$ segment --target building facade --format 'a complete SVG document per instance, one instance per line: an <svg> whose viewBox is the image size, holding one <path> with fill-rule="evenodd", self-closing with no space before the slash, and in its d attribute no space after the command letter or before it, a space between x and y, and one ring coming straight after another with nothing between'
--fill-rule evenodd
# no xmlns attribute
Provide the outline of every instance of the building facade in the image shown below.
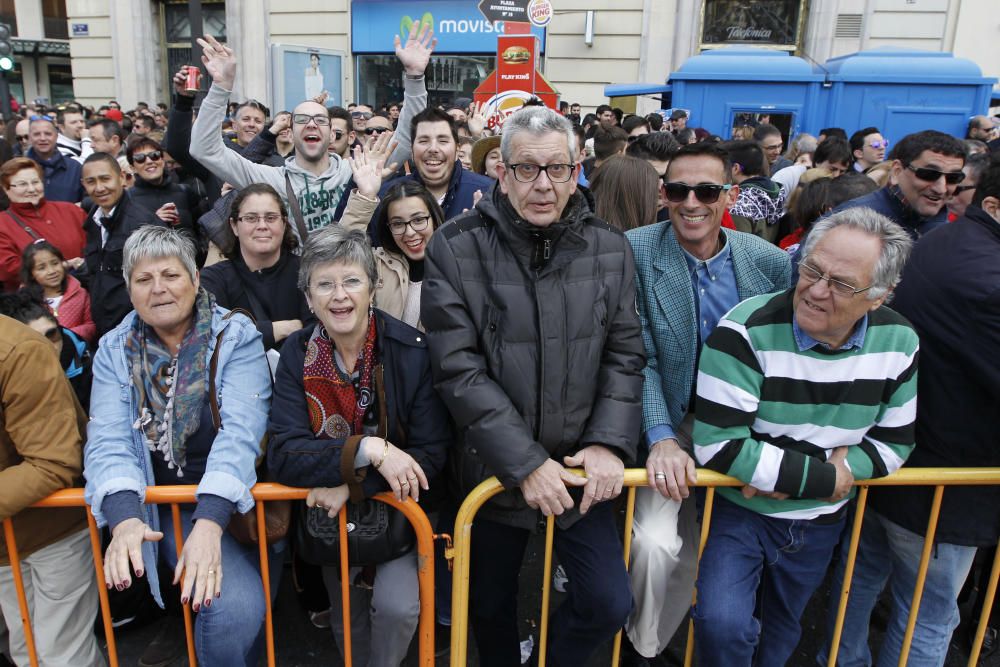
<svg viewBox="0 0 1000 667"><path fill-rule="evenodd" d="M689 57L703 50L729 44L755 44L786 50L815 62L884 44L943 51L974 60L987 76L1000 76L1000 15L993 0L552 0L554 15L545 30L538 29L542 71L564 100L592 107L605 101L602 89L606 83L662 82ZM277 109L300 90L315 90L320 83L337 102L384 103L400 97L400 71L393 55L393 36L429 15L439 41L427 78L432 101L466 96L495 65L495 26L483 19L476 0L201 0L202 31L226 41L235 50L241 64L233 97L269 100ZM65 0L75 93L79 100L95 105L117 98L127 109L139 101L168 101L171 72L191 60L190 2L170 0ZM639 112L657 106L652 99L639 101ZM41 4L40 0L17 0L18 12L22 4Z"/></svg>
<svg viewBox="0 0 1000 667"><path fill-rule="evenodd" d="M0 0L0 22L8 25L11 29L15 68L6 74L11 92L19 102L30 101L40 98L47 104L56 104L74 99L75 94L70 59L70 49L67 7L65 0Z"/></svg>

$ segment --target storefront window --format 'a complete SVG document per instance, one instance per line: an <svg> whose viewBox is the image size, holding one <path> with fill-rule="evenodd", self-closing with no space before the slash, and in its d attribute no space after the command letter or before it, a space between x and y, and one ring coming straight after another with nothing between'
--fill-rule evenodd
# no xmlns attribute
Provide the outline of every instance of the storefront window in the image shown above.
<svg viewBox="0 0 1000 667"><path fill-rule="evenodd" d="M771 45L794 50L798 45L804 0L704 0L702 46L741 44Z"/></svg>
<svg viewBox="0 0 1000 667"><path fill-rule="evenodd" d="M71 101L75 98L72 73L70 64L50 64L47 66L49 79L50 99L52 105Z"/></svg>
<svg viewBox="0 0 1000 667"><path fill-rule="evenodd" d="M162 5L162 43L165 44L166 66L164 88L167 98L169 98L170 82L174 73L183 65L196 64L197 60L192 57L191 46L191 28L188 2L172 2ZM226 42L225 0L215 2L208 0L202 0L202 29L199 34L211 35L222 43Z"/></svg>
<svg viewBox="0 0 1000 667"><path fill-rule="evenodd" d="M473 92L479 84L495 67L496 56L482 55L433 56L425 74L430 106L434 106L449 102L457 97L473 98ZM403 100L403 69L395 55L366 55L357 57L356 102L379 106Z"/></svg>

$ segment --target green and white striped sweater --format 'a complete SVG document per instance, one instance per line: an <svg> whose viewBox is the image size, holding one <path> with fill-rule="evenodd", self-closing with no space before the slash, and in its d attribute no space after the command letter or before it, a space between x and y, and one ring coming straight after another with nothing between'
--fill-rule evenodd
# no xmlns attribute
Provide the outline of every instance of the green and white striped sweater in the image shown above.
<svg viewBox="0 0 1000 667"><path fill-rule="evenodd" d="M847 464L856 480L884 476L899 468L913 449L916 410L918 335L904 318L885 306L871 312L862 348L834 351L819 346L800 352L793 333L792 289L781 293L753 297L737 305L724 317L707 341L701 354L697 383L696 421L693 435L696 458L701 466L733 476L765 492L777 491L791 496L783 501L761 496L745 499L737 488L723 488L718 491L728 500L759 513L787 519L810 519L837 511L852 495L836 504L822 501L834 491L836 471L826 459L833 448L848 445Z"/></svg>

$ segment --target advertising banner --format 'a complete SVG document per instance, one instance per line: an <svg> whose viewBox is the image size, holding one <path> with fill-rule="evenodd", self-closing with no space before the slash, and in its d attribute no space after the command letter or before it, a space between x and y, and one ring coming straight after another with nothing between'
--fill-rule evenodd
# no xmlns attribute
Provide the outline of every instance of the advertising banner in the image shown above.
<svg viewBox="0 0 1000 667"><path fill-rule="evenodd" d="M800 0L706 0L704 7L704 26L702 43L707 44L765 44L787 46L795 46L798 40Z"/></svg>
<svg viewBox="0 0 1000 667"><path fill-rule="evenodd" d="M523 106L525 102L533 97L540 98L549 108L557 108L558 97L556 91L538 70L538 42L535 35L525 34L507 34L496 37L497 67L475 90L474 101L487 104L485 113L488 127L494 131L502 126L507 117ZM527 27L527 24L519 24L517 28L512 24L507 27L517 29L521 26Z"/></svg>
<svg viewBox="0 0 1000 667"><path fill-rule="evenodd" d="M354 0L351 5L352 21L352 50L355 54L374 53L393 53L393 37L398 34L404 38L413 23L429 22L438 41L435 54L456 54L493 53L495 48L494 38L505 30L503 21L493 23L480 13L476 3L471 0ZM539 51L544 52L545 28L532 26L532 34L539 38Z"/></svg>

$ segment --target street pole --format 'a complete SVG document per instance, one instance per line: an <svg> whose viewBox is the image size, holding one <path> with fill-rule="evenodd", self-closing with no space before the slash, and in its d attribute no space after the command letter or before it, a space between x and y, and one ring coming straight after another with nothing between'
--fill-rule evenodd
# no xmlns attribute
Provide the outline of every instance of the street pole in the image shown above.
<svg viewBox="0 0 1000 667"><path fill-rule="evenodd" d="M4 121L11 121L12 113L10 102L10 97L9 86L6 74L6 72L0 72L0 112L2 112Z"/></svg>
<svg viewBox="0 0 1000 667"><path fill-rule="evenodd" d="M203 36L204 32L203 26L202 5L202 0L190 0L189 5L189 20L191 39L191 61L189 64L197 66L202 70L202 81L211 81L207 78L207 72L200 59L201 49L196 40ZM195 97L194 107L199 109L201 100L204 98L205 90L199 90Z"/></svg>

